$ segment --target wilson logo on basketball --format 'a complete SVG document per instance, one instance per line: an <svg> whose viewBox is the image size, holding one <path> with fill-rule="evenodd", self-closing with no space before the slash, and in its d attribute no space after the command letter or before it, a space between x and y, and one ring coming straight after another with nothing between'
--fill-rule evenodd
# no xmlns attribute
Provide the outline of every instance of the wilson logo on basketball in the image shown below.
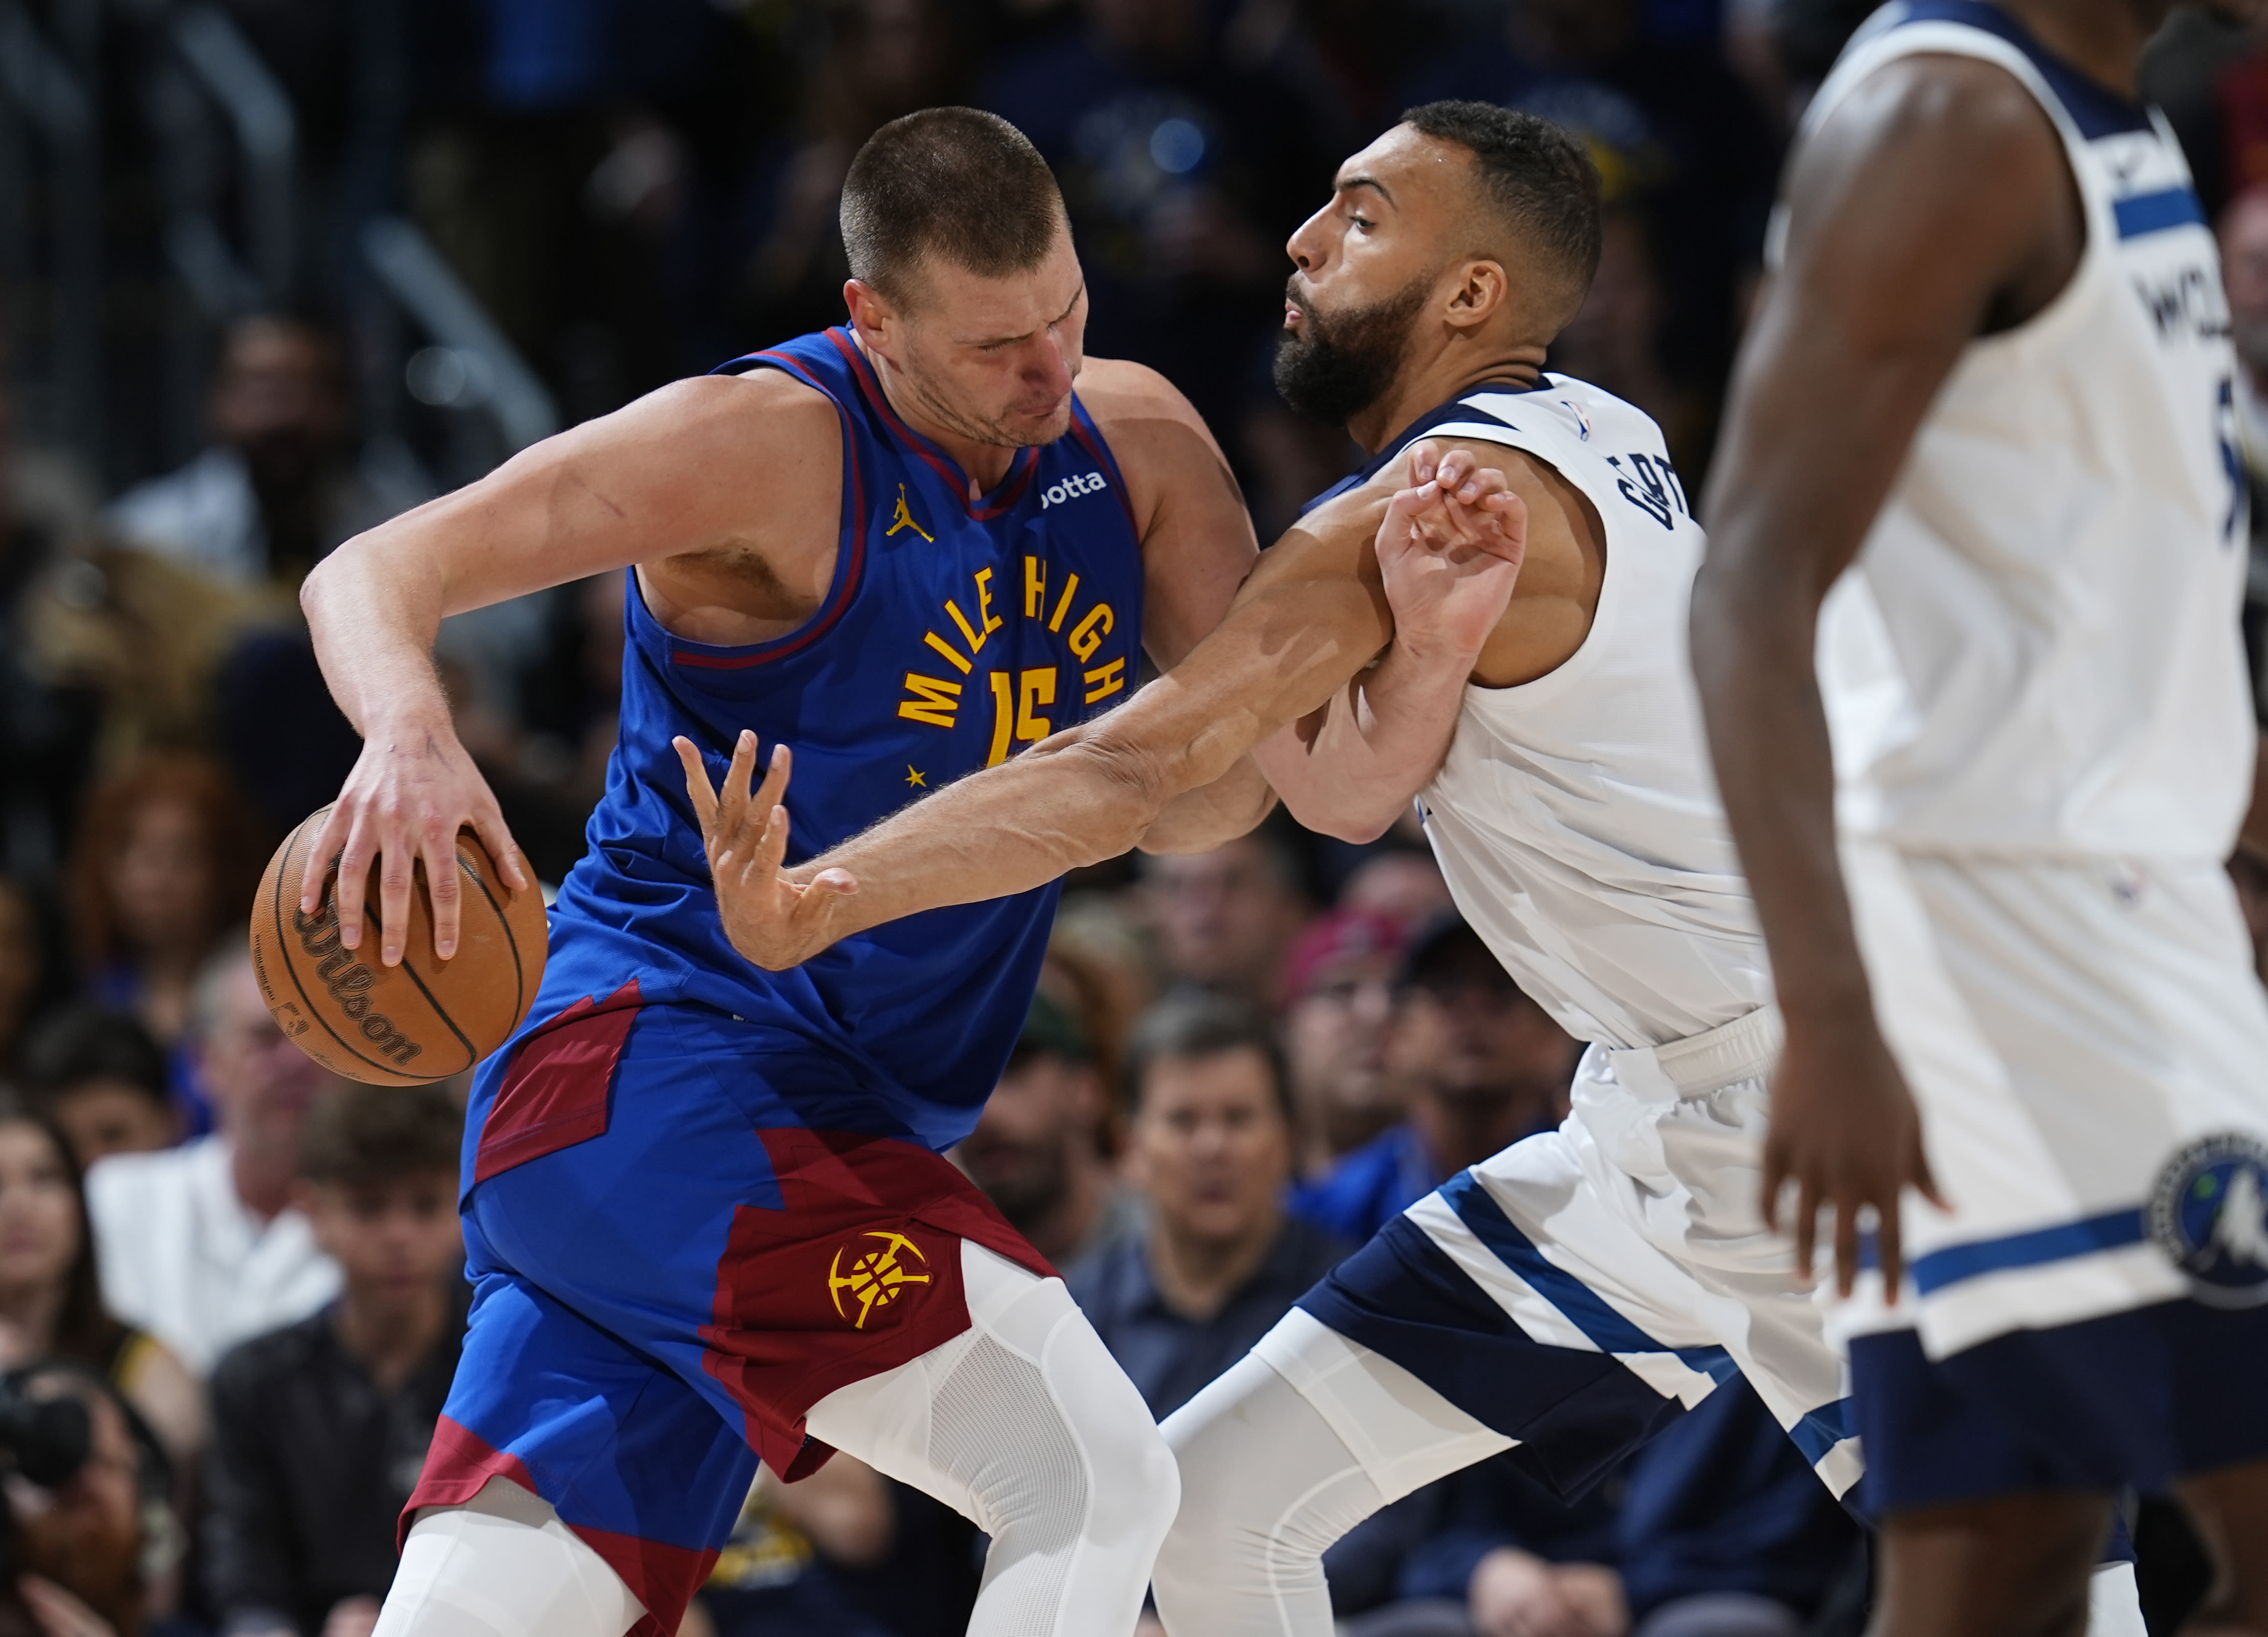
<svg viewBox="0 0 2268 1637"><path fill-rule="evenodd" d="M853 1248L846 1244L836 1250L828 1276L829 1291L838 1316L853 1324L854 1329L863 1330L869 1316L877 1309L890 1307L908 1294L912 1287L930 1285L931 1275L913 1271L913 1265L926 1265L926 1257L909 1236L894 1232L869 1231L861 1237L883 1242L853 1257L846 1273L843 1265ZM856 1317L845 1303L846 1294L856 1306ZM911 1258L910 1264L901 1259L902 1254Z"/></svg>
<svg viewBox="0 0 2268 1637"><path fill-rule="evenodd" d="M315 973L342 1012L357 1022L363 1036L398 1066L407 1065L423 1051L420 1044L407 1038L387 1016L373 1012L368 992L377 980L369 968L342 946L335 894L326 894L320 913L312 917L295 908L291 916L303 953L319 962Z"/></svg>

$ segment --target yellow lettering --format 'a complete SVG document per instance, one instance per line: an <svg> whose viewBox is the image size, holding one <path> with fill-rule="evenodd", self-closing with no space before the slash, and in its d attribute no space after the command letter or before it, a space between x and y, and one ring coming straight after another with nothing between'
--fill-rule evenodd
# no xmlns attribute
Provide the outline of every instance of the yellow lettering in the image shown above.
<svg viewBox="0 0 2268 1637"><path fill-rule="evenodd" d="M1115 617L1110 605L1102 602L1092 609L1074 630L1068 639L1071 648L1081 661L1090 661L1115 625Z"/></svg>
<svg viewBox="0 0 2268 1637"><path fill-rule="evenodd" d="M1036 742L1048 737L1052 731L1051 719L1034 714L1034 704L1050 705L1055 703L1057 695L1057 667L1048 667L1022 671L1020 677L1016 738Z"/></svg>
<svg viewBox="0 0 2268 1637"><path fill-rule="evenodd" d="M972 671L972 662L952 647L950 644L932 630L925 634L925 642L964 674Z"/></svg>
<svg viewBox="0 0 2268 1637"><path fill-rule="evenodd" d="M994 572L991 567L988 566L976 571L974 577L976 582L980 619L983 630L987 633L1001 628L1004 623L1000 617L993 614L990 606L990 590L989 582Z"/></svg>
<svg viewBox="0 0 2268 1637"><path fill-rule="evenodd" d="M1083 702L1091 704L1123 689L1124 658L1114 660L1095 669L1086 671L1082 679L1090 685Z"/></svg>
<svg viewBox="0 0 2268 1637"><path fill-rule="evenodd" d="M1066 584L1047 628L1052 632L1059 631L1079 583L1079 576L1075 572L1068 577Z"/></svg>
<svg viewBox="0 0 2268 1637"><path fill-rule="evenodd" d="M904 683L911 697L899 704L898 713L901 717L949 729L955 726L958 699L963 689L959 682L908 673Z"/></svg>
<svg viewBox="0 0 2268 1637"><path fill-rule="evenodd" d="M946 610L961 631L968 645L971 655L980 653L989 635L989 626L983 633L974 630L954 600L947 600Z"/></svg>
<svg viewBox="0 0 2268 1637"><path fill-rule="evenodd" d="M996 669L990 674L994 711L993 732L987 767L998 765L1007 758L1014 720L1014 702L1012 679L1006 671Z"/></svg>
<svg viewBox="0 0 2268 1637"><path fill-rule="evenodd" d="M1027 555L1025 558L1025 617L1038 618L1045 603L1047 583L1047 570L1045 563L1039 557Z"/></svg>

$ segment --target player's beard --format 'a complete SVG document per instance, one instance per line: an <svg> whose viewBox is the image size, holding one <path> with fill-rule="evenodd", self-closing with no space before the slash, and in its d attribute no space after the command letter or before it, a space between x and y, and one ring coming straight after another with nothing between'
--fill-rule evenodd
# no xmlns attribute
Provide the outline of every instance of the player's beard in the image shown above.
<svg viewBox="0 0 2268 1637"><path fill-rule="evenodd" d="M1300 306L1305 318L1300 332L1285 331L1280 339L1273 365L1273 381L1282 400L1296 413L1339 428L1374 403L1389 389L1405 356L1407 340L1433 281L1430 274L1412 280L1404 289L1377 303L1330 315L1298 300L1294 286L1287 286L1287 299Z"/></svg>

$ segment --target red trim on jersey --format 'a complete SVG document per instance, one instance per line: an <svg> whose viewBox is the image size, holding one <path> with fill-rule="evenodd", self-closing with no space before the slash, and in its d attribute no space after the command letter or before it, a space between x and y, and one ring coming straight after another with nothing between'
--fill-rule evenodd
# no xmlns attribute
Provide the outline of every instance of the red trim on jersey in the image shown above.
<svg viewBox="0 0 2268 1637"><path fill-rule="evenodd" d="M607 1130L614 1073L642 1001L638 980L635 977L603 1001L593 996L578 1000L520 1043L504 1083L486 1116L475 1155L474 1185L513 1167L600 1135Z"/></svg>
<svg viewBox="0 0 2268 1637"><path fill-rule="evenodd" d="M843 441L843 461L850 483L849 520L843 527L849 555L849 568L841 575L834 595L820 616L790 636L742 652L705 653L683 649L673 649L670 659L677 664L697 668L742 669L785 658L803 650L826 634L847 609L863 578L868 527L857 445L845 406L839 402L799 360L784 353L764 351L750 355L789 370L823 395L836 410Z"/></svg>
<svg viewBox="0 0 2268 1637"><path fill-rule="evenodd" d="M944 478L974 521L990 521L1005 514L1021 499L1037 468L1038 450L1027 446L1007 476L993 492L995 498L981 506L968 497L969 481L965 472L930 439L910 428L894 413L868 361L840 328L831 328L825 333L848 362L869 404L910 448Z"/></svg>
<svg viewBox="0 0 2268 1637"><path fill-rule="evenodd" d="M834 1451L807 1434L803 1420L810 1407L839 1388L907 1363L968 1328L960 1241L970 1239L1044 1278L1055 1271L960 1170L941 1156L911 1141L799 1128L770 1128L758 1132L772 1161L783 1206L738 1208L719 1265L712 1322L702 1328L705 1368L745 1407L747 1440L769 1465L790 1482L816 1470Z"/></svg>
<svg viewBox="0 0 2268 1637"><path fill-rule="evenodd" d="M618 1574L649 1612L625 1637L674 1637L693 1596L706 1581L720 1554L569 1523L570 1528ZM412 1523L421 1508L466 1506L493 1478L503 1478L540 1496L542 1493L519 1456L496 1448L446 1414L439 1417L423 1471L397 1524L397 1552L405 1545Z"/></svg>

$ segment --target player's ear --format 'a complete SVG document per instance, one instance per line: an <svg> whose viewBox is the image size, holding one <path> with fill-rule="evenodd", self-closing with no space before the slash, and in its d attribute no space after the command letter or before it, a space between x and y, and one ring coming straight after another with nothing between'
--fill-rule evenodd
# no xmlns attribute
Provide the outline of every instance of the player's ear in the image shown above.
<svg viewBox="0 0 2268 1637"><path fill-rule="evenodd" d="M846 281L843 288L843 299L852 325L868 344L886 350L890 345L898 320L896 310L881 292L865 281L854 277Z"/></svg>
<svg viewBox="0 0 2268 1637"><path fill-rule="evenodd" d="M1469 330L1487 321L1505 306L1509 296L1509 279L1502 264L1493 260L1476 260L1463 264L1451 294L1445 316L1453 327Z"/></svg>

